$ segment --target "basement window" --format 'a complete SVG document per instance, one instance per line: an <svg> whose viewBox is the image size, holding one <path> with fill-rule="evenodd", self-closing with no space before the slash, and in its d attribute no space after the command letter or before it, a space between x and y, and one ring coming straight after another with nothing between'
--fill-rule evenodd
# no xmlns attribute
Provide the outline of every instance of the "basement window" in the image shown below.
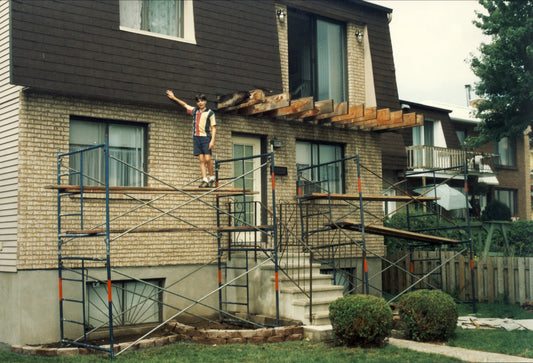
<svg viewBox="0 0 533 363"><path fill-rule="evenodd" d="M112 288L113 322L114 326L128 326L147 323L157 323L162 321L162 294L160 289L163 285L163 279L152 279L154 280L138 281L112 281ZM87 296L88 302L86 311L88 318L87 324L89 329L98 328L108 326L109 320L107 284L103 282L96 281L87 283Z"/></svg>
<svg viewBox="0 0 533 363"><path fill-rule="evenodd" d="M119 0L120 24L120 29L124 31L129 31L147 35L188 42L195 44L194 18L193 11L193 0Z"/></svg>

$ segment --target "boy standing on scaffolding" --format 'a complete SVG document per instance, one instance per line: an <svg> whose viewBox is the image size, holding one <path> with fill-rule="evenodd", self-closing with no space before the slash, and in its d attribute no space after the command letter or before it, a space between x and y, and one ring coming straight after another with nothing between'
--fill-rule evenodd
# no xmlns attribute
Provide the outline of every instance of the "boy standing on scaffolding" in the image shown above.
<svg viewBox="0 0 533 363"><path fill-rule="evenodd" d="M211 159L212 149L214 148L216 133L216 122L214 112L206 107L207 103L206 95L202 94L196 95L196 107L192 107L180 99L176 98L172 90L167 90L166 93L169 98L179 104L187 110L187 113L193 116L193 145L194 155L199 157L200 167L203 180L199 186L201 188L211 188L215 186L215 179Z"/></svg>

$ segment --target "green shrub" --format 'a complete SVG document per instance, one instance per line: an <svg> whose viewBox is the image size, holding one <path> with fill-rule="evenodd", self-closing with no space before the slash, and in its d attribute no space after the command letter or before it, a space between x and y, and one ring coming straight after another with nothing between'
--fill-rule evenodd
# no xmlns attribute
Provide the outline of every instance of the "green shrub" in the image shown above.
<svg viewBox="0 0 533 363"><path fill-rule="evenodd" d="M398 212L390 216L383 221L383 226L401 230L426 230L420 233L460 240L464 240L468 239L468 234L464 229L458 228L449 228L460 225L464 225L464 220L447 220L428 213L422 210L412 210L409 214L409 228L407 214L404 212ZM390 254L400 251L406 251L412 242L407 240L387 236L384 240L387 248L387 253Z"/></svg>
<svg viewBox="0 0 533 363"><path fill-rule="evenodd" d="M511 213L509 207L503 203L497 200L494 200L487 205L483 211L481 215L481 221L511 221Z"/></svg>
<svg viewBox="0 0 533 363"><path fill-rule="evenodd" d="M511 224L508 233L508 239L510 247L513 251L515 256L533 256L533 244L529 242L533 240L533 221L516 221Z"/></svg>
<svg viewBox="0 0 533 363"><path fill-rule="evenodd" d="M405 324L406 329L405 333L408 338L417 341L446 341L453 336L456 327L458 315L458 309L453 299L447 294L438 290L418 290L406 294L400 298L399 303L401 321Z"/></svg>
<svg viewBox="0 0 533 363"><path fill-rule="evenodd" d="M382 346L385 339L391 333L393 321L393 314L391 309L387 302L381 298L369 295L348 295L332 302L329 307L329 317L332 324L333 331L336 342L342 345L366 347L371 346Z"/></svg>

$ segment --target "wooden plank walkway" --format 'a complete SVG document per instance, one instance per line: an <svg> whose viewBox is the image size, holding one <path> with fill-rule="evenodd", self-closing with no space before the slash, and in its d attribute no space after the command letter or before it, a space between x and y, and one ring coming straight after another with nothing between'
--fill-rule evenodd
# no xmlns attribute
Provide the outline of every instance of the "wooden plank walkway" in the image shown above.
<svg viewBox="0 0 533 363"><path fill-rule="evenodd" d="M222 188L218 189L212 188L184 187L186 188L156 187L145 187L123 186L109 186L109 192L113 194L136 193L166 193L189 192L205 192L212 191L216 194L223 194L242 195L243 193L250 194L257 194L260 192L251 191L250 189L234 188ZM63 193L80 193L82 188L78 185L46 185L45 189L57 190ZM83 186L83 193L105 193L106 191L105 186Z"/></svg>
<svg viewBox="0 0 533 363"><path fill-rule="evenodd" d="M440 199L439 197L415 196L397 196L375 195L363 195L362 197L363 201L378 201L391 202L395 201L399 202L420 201L434 201ZM329 198L332 200L359 200L359 194L333 194L329 194ZM313 193L297 197L305 200L328 199L328 193Z"/></svg>
<svg viewBox="0 0 533 363"><path fill-rule="evenodd" d="M395 229L376 225L366 225L364 227L365 233L380 235L384 236L393 237L434 244L456 244L461 243L461 241L437 236L433 236L419 233ZM327 225L332 228L340 228L362 232L362 225L349 220L343 220Z"/></svg>

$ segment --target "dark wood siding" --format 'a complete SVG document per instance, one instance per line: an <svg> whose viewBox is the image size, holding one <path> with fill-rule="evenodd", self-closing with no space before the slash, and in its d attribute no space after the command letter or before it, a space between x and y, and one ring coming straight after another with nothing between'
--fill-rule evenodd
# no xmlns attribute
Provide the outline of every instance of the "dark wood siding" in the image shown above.
<svg viewBox="0 0 533 363"><path fill-rule="evenodd" d="M367 26L372 62L377 105L380 108L386 108L399 109L398 92L397 88L394 64L392 46L387 16L388 14L387 8L376 6L362 1L352 0L284 0L280 2L293 7L334 19L348 22L352 22Z"/></svg>
<svg viewBox="0 0 533 363"><path fill-rule="evenodd" d="M135 102L169 103L163 91L168 88L174 89L177 96L190 100L198 92L206 93L211 100L215 95L262 87L281 93L281 72L274 3L269 1L231 0L203 0L194 2L196 45L119 30L119 0L80 1L64 0L11 0L12 33L11 44L12 69L11 83L48 91L86 97L97 97Z"/></svg>

